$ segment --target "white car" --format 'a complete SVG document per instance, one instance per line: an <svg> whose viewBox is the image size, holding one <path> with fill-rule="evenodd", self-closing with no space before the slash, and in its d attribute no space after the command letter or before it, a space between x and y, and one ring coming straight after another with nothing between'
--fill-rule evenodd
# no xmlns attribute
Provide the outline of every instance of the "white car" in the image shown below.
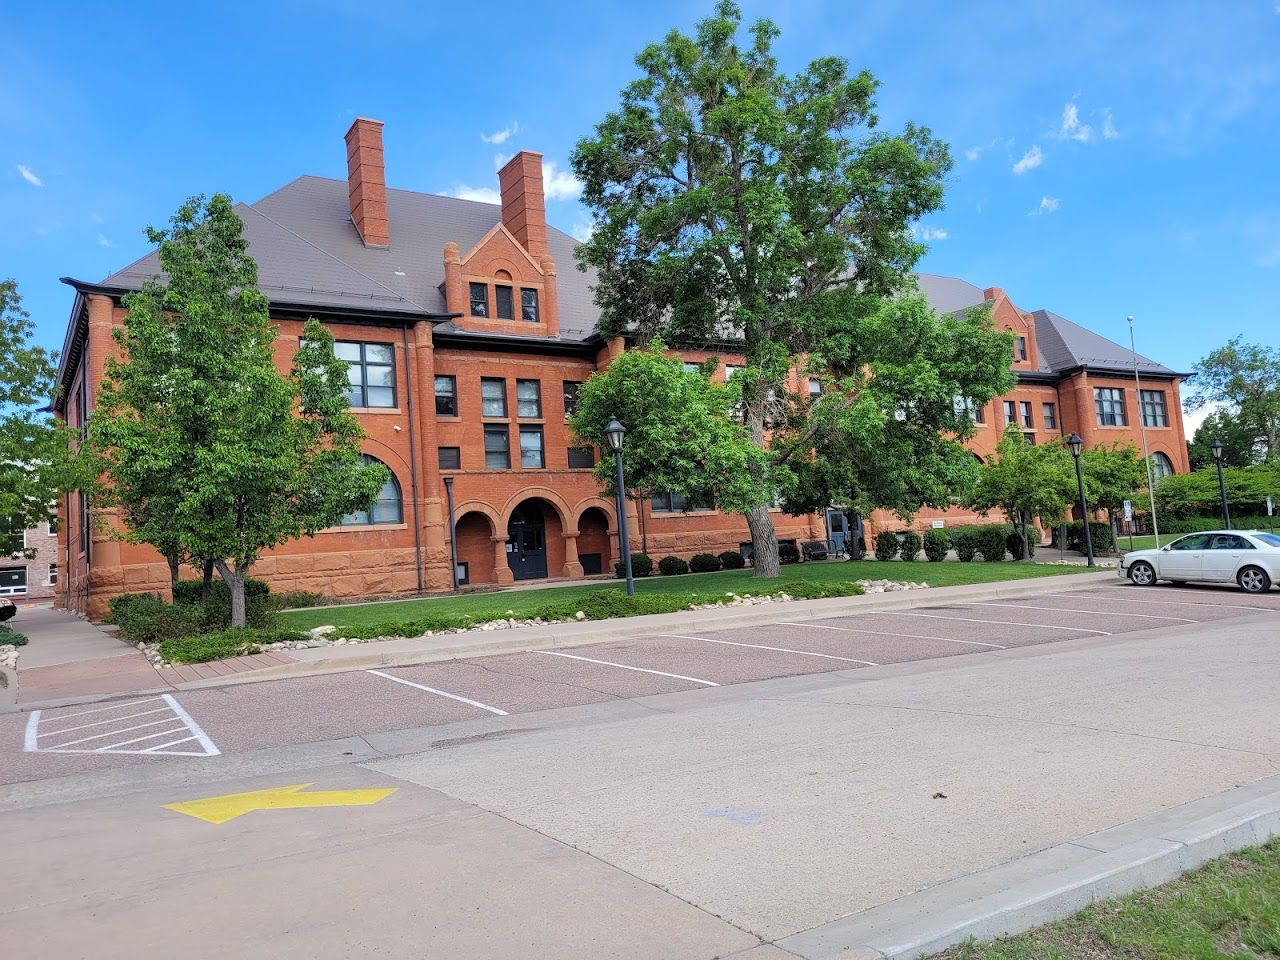
<svg viewBox="0 0 1280 960"><path fill-rule="evenodd" d="M1119 566L1119 574L1139 586L1150 586L1162 579L1178 584L1190 581L1235 582L1248 593L1264 593L1280 580L1280 535L1256 531L1217 530L1183 536L1159 548L1129 552L1124 555Z"/></svg>

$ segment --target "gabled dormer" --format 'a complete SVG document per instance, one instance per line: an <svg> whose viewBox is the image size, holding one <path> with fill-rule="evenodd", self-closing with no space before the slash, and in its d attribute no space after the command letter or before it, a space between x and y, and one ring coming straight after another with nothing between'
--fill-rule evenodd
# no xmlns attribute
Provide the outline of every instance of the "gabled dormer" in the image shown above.
<svg viewBox="0 0 1280 960"><path fill-rule="evenodd" d="M541 155L530 151L521 151L499 171L501 191L501 219L465 254L452 241L444 246L444 291L448 312L459 315L453 322L461 329L520 336L557 337L559 326L555 263L548 251Z"/></svg>
<svg viewBox="0 0 1280 960"><path fill-rule="evenodd" d="M984 290L984 299L992 304L992 319L997 329L1011 331L1015 337L1012 355L1012 366L1015 371L1033 371L1039 369L1038 347L1036 341L1034 317L1030 313L1026 313L1017 308L1002 289L998 287L991 287Z"/></svg>

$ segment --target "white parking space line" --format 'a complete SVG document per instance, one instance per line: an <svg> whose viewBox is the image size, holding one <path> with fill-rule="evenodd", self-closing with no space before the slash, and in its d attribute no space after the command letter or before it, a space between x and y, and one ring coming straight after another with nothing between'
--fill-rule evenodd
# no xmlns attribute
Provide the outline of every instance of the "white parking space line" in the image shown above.
<svg viewBox="0 0 1280 960"><path fill-rule="evenodd" d="M938 637L872 630L861 628L838 627L813 623L781 622L780 625L787 625L820 629L834 631L869 634L873 635L926 640L934 640L999 649L1007 649L1006 645L946 637Z"/></svg>
<svg viewBox="0 0 1280 960"><path fill-rule="evenodd" d="M1100 616L1116 616L1197 623L1202 622L1191 618L1108 611L1098 611L1073 608L1057 608L1026 604L985 601L981 602L955 602L961 606L991 606L1055 612L1067 612Z"/></svg>
<svg viewBox="0 0 1280 960"><path fill-rule="evenodd" d="M417 689L442 697L476 707L500 716L508 716L508 712L472 699L418 683L377 670L370 669L365 672Z"/></svg>
<svg viewBox="0 0 1280 960"><path fill-rule="evenodd" d="M825 659L862 664L868 666L878 666L878 663L861 659L826 654L758 644L684 635L656 635L660 637L699 641L716 644L730 645Z"/></svg>
<svg viewBox="0 0 1280 960"><path fill-rule="evenodd" d="M1101 635L1114 635L1110 632L1106 631L1052 624L1026 623L1014 621L993 620L985 619L897 611L893 611L893 615L933 619L1028 627L1034 627L1072 631L1076 631Z"/></svg>
<svg viewBox="0 0 1280 960"><path fill-rule="evenodd" d="M1218 607L1230 609L1255 610L1266 612L1277 612L1277 608L1230 603L1220 603L1209 601L1182 601L1161 599L1157 600L1122 597L1103 597L1093 594L1088 595L1107 602L1116 602L1161 605L1189 605ZM1079 594L1062 594L1045 594L1041 596L1053 596L1079 598ZM1170 588L1161 588L1162 593Z"/></svg>
<svg viewBox="0 0 1280 960"><path fill-rule="evenodd" d="M713 681L646 668L595 659L554 651L540 651L531 651L540 654L565 658L627 670L683 680L711 687L717 687L721 685Z"/></svg>
<svg viewBox="0 0 1280 960"><path fill-rule="evenodd" d="M84 754L121 754L207 757L220 755L219 749L184 708L170 695L165 695L120 703L70 714L48 717L40 710L31 712L24 736L24 752ZM66 720L105 713L112 714L106 718L67 726L56 726ZM109 728L67 740L67 734L102 727ZM137 723L129 721L164 713L160 719ZM199 750L191 748L180 750L170 749L193 742L199 746ZM158 702L164 705L140 711L134 708ZM163 742L146 746L137 746L158 739ZM140 730L150 731L140 735L130 736ZM118 713L122 708L133 712Z"/></svg>

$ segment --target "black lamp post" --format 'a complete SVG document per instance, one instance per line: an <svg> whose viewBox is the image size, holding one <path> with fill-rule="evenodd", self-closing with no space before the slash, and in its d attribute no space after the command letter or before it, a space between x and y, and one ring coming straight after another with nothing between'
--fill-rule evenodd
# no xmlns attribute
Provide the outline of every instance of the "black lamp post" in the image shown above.
<svg viewBox="0 0 1280 960"><path fill-rule="evenodd" d="M632 568L629 534L626 512L626 499L622 449L626 430L616 418L611 418L605 432L611 449L614 455L616 471L616 509L619 534L619 543L625 574L627 595L634 595L635 589Z"/></svg>
<svg viewBox="0 0 1280 960"><path fill-rule="evenodd" d="M1088 513L1088 506L1083 485L1080 458L1083 447L1083 440L1079 435L1073 432L1067 442L1075 463L1079 500L1082 516L1088 566L1093 567L1095 563Z"/></svg>
<svg viewBox="0 0 1280 960"><path fill-rule="evenodd" d="M446 475L444 482L446 490L450 541L451 575L451 589L456 592L458 588L458 570L456 536L456 530L453 493L453 484L454 478Z"/></svg>
<svg viewBox="0 0 1280 960"><path fill-rule="evenodd" d="M1224 479L1222 461L1224 446L1220 439L1214 438L1210 444L1210 447L1216 466L1220 497L1222 518L1225 529L1231 529L1231 525Z"/></svg>

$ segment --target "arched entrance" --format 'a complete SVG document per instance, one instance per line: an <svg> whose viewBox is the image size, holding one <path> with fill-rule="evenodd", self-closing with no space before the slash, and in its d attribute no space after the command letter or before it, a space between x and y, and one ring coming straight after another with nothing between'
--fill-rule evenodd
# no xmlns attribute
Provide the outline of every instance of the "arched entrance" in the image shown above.
<svg viewBox="0 0 1280 960"><path fill-rule="evenodd" d="M547 537L546 520L541 501L531 499L522 503L513 511L509 520L507 554L508 564L515 580L541 579L548 577Z"/></svg>
<svg viewBox="0 0 1280 960"><path fill-rule="evenodd" d="M591 507L582 512L578 524L577 553L585 575L593 575L608 572L611 568L612 560L608 517L601 508Z"/></svg>
<svg viewBox="0 0 1280 960"><path fill-rule="evenodd" d="M456 522L457 555L459 580L459 585L495 583L495 569L494 532L492 523L486 515L473 511L464 513Z"/></svg>

